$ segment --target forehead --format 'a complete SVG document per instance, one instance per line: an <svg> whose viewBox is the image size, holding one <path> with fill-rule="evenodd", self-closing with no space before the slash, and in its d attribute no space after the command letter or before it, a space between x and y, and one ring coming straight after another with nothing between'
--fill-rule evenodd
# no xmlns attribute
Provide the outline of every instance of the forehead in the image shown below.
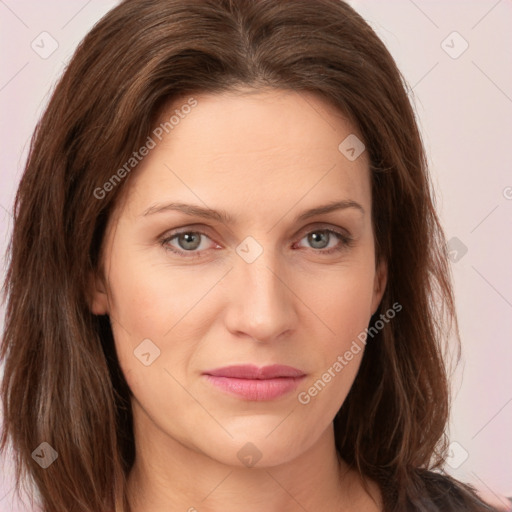
<svg viewBox="0 0 512 512"><path fill-rule="evenodd" d="M346 117L323 98L310 92L276 89L245 90L193 95L196 105L191 109L186 109L188 98L183 96L175 100L162 111L157 123L156 129L163 128L163 145L179 145L185 150L193 150L221 157L228 149L230 155L243 152L249 159L252 154L263 155L267 152L274 154L291 152L303 156L307 153L327 152L337 156L340 137L357 133L357 128ZM165 127L172 118L174 125Z"/></svg>
<svg viewBox="0 0 512 512"><path fill-rule="evenodd" d="M355 126L325 100L311 93L281 90L247 90L217 94L195 94L176 99L162 111L152 135L156 145L137 167L130 184L139 206L175 194L179 200L202 200L206 203L230 202L234 205L256 208L264 202L294 203L306 194L308 202L327 199L354 199L369 206L370 190L367 154L363 151L355 161L346 156L342 142L351 137L362 138Z"/></svg>

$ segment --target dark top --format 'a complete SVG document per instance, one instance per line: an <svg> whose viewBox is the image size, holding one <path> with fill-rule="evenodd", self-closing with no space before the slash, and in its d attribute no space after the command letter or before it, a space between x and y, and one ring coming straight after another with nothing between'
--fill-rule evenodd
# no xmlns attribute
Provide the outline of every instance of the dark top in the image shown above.
<svg viewBox="0 0 512 512"><path fill-rule="evenodd" d="M457 480L447 474L424 470L418 470L417 475L416 484L414 492L415 496L409 495L405 500L406 506L396 506L386 509L386 512L422 512L501 512L494 507L482 501L472 486ZM396 491L388 487L389 495L394 496L396 501Z"/></svg>

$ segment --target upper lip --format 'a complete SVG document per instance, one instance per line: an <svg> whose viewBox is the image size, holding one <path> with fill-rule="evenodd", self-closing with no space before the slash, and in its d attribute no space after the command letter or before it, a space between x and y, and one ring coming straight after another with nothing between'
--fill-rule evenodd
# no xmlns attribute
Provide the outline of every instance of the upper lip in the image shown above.
<svg viewBox="0 0 512 512"><path fill-rule="evenodd" d="M276 364L262 367L258 367L254 365L249 364L245 365L233 365L202 372L207 375L225 377L248 379L270 379L282 377L300 377L305 375L304 372L296 368L289 366Z"/></svg>

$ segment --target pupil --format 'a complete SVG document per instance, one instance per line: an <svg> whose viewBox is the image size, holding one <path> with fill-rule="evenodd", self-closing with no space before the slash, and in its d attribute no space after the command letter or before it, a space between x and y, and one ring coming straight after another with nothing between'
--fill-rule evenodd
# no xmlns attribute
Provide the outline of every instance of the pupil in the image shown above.
<svg viewBox="0 0 512 512"><path fill-rule="evenodd" d="M322 247L317 247L314 245L320 241L320 244L322 244L321 238L322 239L323 238L325 243L325 239L327 238L327 233L323 232L315 232L310 235L310 236L312 240L312 245L316 248L324 248Z"/></svg>
<svg viewBox="0 0 512 512"><path fill-rule="evenodd" d="M185 241L183 245L181 246L185 249L195 249L197 248L199 244L197 243L199 239L199 237L197 233L186 233L182 234L182 236ZM193 240L196 239L195 241Z"/></svg>

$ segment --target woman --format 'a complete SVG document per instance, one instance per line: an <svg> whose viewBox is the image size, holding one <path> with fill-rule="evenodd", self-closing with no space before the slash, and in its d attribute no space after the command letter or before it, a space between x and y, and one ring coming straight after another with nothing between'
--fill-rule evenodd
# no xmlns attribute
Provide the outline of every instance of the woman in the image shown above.
<svg viewBox="0 0 512 512"><path fill-rule="evenodd" d="M193 2L126 0L104 17L85 38L68 66L36 131L16 199L14 228L7 280L6 328L0 355L5 364L2 392L4 412L3 449L11 441L15 450L19 481L25 473L38 485L43 511L296 510L392 511L491 510L470 488L441 471L447 452L445 431L449 408L448 383L442 355L443 343L457 324L442 231L433 204L423 147L401 74L379 38L355 11L339 0L197 0Z"/></svg>

